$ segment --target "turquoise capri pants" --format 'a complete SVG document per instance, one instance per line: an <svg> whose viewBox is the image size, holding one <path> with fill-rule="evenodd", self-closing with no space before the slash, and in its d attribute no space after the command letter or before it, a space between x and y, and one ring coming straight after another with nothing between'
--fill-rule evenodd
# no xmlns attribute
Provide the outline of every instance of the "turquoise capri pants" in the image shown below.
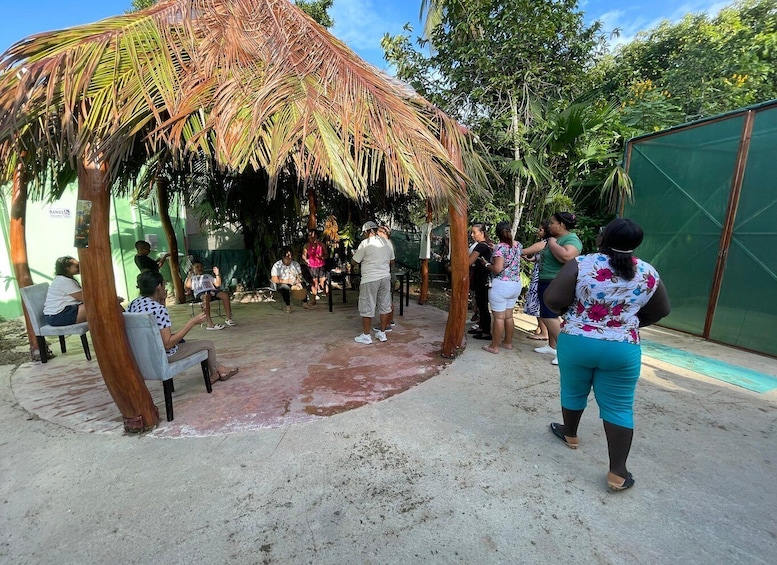
<svg viewBox="0 0 777 565"><path fill-rule="evenodd" d="M561 395L561 407L571 410L582 410L586 408L588 396L592 388L600 411L600 419L622 427L633 429L634 425L633 411L634 395L641 368L641 347L637 344L603 340L563 333L559 334L557 351L560 373Z"/></svg>

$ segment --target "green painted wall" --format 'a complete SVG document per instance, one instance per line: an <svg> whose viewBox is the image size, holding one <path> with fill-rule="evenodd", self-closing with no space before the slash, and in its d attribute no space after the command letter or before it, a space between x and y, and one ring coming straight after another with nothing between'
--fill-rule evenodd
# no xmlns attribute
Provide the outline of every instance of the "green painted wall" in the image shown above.
<svg viewBox="0 0 777 565"><path fill-rule="evenodd" d="M78 257L77 249L74 245L75 214L77 198L77 189L74 185L61 199L53 203L29 202L27 206L26 231L29 264L33 280L37 283L52 281L55 260L61 256L68 255ZM134 263L135 250L134 243L139 239L157 240L157 244L152 246L151 256L155 257L167 250L167 241L158 216L149 201L134 204L125 198L111 198L110 237L117 295L129 300L137 296L135 281L138 271ZM0 248L0 317L11 319L22 315L21 302L10 259L9 222L10 197L5 189L0 197L0 230L2 237ZM174 213L179 208L176 201L171 207L171 216L177 235L179 248L185 253L185 224L183 214ZM166 263L162 272L166 280L172 279Z"/></svg>

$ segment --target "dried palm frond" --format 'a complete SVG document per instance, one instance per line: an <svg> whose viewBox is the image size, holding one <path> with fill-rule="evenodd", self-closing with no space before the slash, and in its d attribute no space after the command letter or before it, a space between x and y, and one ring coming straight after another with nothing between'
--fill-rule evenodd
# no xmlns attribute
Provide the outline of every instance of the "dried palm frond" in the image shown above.
<svg viewBox="0 0 777 565"><path fill-rule="evenodd" d="M8 179L20 150L36 156L29 164L36 179L52 160L74 168L80 158L106 161L112 181L118 179L129 159L136 159L139 146L149 157L165 149L174 165L207 157L217 166L238 173L251 168L268 172L272 194L280 173L291 170L306 183L326 181L351 198L364 199L370 186L381 182L390 196L413 189L438 206L466 203L462 185L486 187L486 163L475 150L475 141L454 121L401 84L359 59L352 51L287 0L168 0L145 10L70 29L42 33L18 42L0 57L0 158L6 165L1 177Z"/></svg>

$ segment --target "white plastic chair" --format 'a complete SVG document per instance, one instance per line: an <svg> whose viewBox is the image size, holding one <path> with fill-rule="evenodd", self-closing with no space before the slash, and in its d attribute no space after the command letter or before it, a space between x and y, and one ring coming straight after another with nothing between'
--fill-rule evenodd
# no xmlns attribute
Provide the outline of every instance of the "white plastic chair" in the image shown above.
<svg viewBox="0 0 777 565"><path fill-rule="evenodd" d="M135 313L125 312L123 315L126 329L133 355L144 379L149 380L161 380L163 384L167 421L173 421L173 413L172 392L174 392L173 376L174 376L199 363L201 366L207 392L211 394L212 388L207 361L208 351L200 351L182 359L173 362L169 362L157 324L152 313Z"/></svg>
<svg viewBox="0 0 777 565"><path fill-rule="evenodd" d="M89 330L88 321L64 326L53 326L46 324L43 310L49 286L49 283L40 283L20 288L20 293L32 327L37 339L40 352L41 363L47 363L48 357L45 336L58 336L62 354L66 353L65 335L80 335L82 344L87 360L91 360L90 350L86 335Z"/></svg>

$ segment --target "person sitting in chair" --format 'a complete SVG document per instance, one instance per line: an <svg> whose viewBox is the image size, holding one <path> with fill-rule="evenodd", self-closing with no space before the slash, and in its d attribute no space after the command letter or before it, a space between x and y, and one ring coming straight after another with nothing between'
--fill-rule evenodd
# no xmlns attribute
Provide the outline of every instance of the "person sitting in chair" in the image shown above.
<svg viewBox="0 0 777 565"><path fill-rule="evenodd" d="M187 357L199 351L208 350L208 364L211 382L219 380L226 381L238 372L238 367L228 367L220 363L217 358L213 342L209 340L193 340L183 341L184 336L196 325L201 323L207 318L204 312L191 318L182 329L173 332L169 312L164 305L167 293L164 280L159 271L144 271L137 276L137 286L141 295L130 303L128 311L135 313L152 313L160 330L160 334L168 357L168 362L173 362Z"/></svg>
<svg viewBox="0 0 777 565"><path fill-rule="evenodd" d="M185 282L185 288L192 290L195 300L201 300L207 323L206 330L221 330L225 327L220 324L214 324L211 317L210 306L210 302L214 299L221 300L225 307L226 315L225 324L231 326L237 325L232 318L230 299L229 294L225 291L220 289L221 283L221 278L219 268L214 266L213 271L215 276L204 273L202 262L193 262L192 269Z"/></svg>
<svg viewBox="0 0 777 565"><path fill-rule="evenodd" d="M292 313L291 302L291 293L292 287L302 286L302 270L300 264L293 260L292 248L286 247L281 248L281 259L274 264L271 270L271 280L275 287L280 293L284 302L286 313ZM307 295L302 304L303 308L307 309L314 308L314 306L309 305Z"/></svg>
<svg viewBox="0 0 777 565"><path fill-rule="evenodd" d="M55 276L49 287L45 302L43 311L46 323L52 326L65 326L83 322L87 320L81 285L75 280L74 276L80 273L79 260L69 256L65 256L57 259L55 263Z"/></svg>

